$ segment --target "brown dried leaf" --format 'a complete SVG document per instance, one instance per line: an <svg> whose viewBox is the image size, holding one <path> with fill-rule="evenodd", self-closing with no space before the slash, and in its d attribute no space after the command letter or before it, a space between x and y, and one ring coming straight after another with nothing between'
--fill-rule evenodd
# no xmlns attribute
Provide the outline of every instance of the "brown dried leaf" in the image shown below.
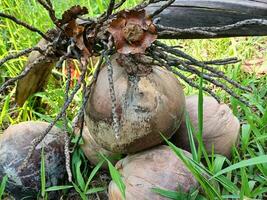
<svg viewBox="0 0 267 200"><path fill-rule="evenodd" d="M109 26L108 30L112 35L118 52L124 54L131 54L144 53L147 48L157 39L157 32L155 27L150 18L146 17L145 9L140 11L123 11L118 14L117 18L112 21Z"/></svg>
<svg viewBox="0 0 267 200"><path fill-rule="evenodd" d="M88 9L86 7L82 7L79 5L75 5L77 6L74 6L69 9L63 13L62 18L62 19L58 21L60 25L61 26L77 18L78 16L88 14Z"/></svg>

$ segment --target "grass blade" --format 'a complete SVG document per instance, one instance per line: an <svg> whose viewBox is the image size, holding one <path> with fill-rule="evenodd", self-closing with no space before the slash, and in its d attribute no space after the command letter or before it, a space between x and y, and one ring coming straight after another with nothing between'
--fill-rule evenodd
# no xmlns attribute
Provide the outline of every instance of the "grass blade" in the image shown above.
<svg viewBox="0 0 267 200"><path fill-rule="evenodd" d="M46 192L56 191L69 189L74 187L71 185L64 185L62 186L53 186L46 189Z"/></svg>
<svg viewBox="0 0 267 200"><path fill-rule="evenodd" d="M194 160L198 161L199 159L198 160L198 155L195 144L194 139L194 129L192 124L190 120L190 118L188 112L186 112L186 124L188 136L189 139L191 152Z"/></svg>
<svg viewBox="0 0 267 200"><path fill-rule="evenodd" d="M0 187L0 200L2 199L2 197L4 194L5 189L8 179L7 175L3 177Z"/></svg>
<svg viewBox="0 0 267 200"><path fill-rule="evenodd" d="M105 191L107 189L104 187L95 187L97 188L92 188L87 191L86 192L87 196L89 194L92 194Z"/></svg>
<svg viewBox="0 0 267 200"><path fill-rule="evenodd" d="M183 200L188 199L188 196L190 196L186 193L174 191L166 190L158 188L152 188L152 190L153 192L158 194L164 197L166 197L170 199L177 200Z"/></svg>
<svg viewBox="0 0 267 200"><path fill-rule="evenodd" d="M84 192L86 192L86 194L90 183L96 174L103 164L104 162L104 160L101 160L94 168L90 174L90 175L85 186Z"/></svg>
<svg viewBox="0 0 267 200"><path fill-rule="evenodd" d="M124 183L119 172L118 171L106 157L102 154L101 154L104 159L108 162L108 165L110 173L112 179L116 184L120 191L123 197L124 200L126 197L125 190L126 188Z"/></svg>
<svg viewBox="0 0 267 200"><path fill-rule="evenodd" d="M233 170L245 167L254 165L267 163L267 155L263 155L261 156L255 157L250 159L241 161L226 168L217 173L212 177L210 178L212 179L221 175L225 173L233 171Z"/></svg>
<svg viewBox="0 0 267 200"><path fill-rule="evenodd" d="M45 158L44 151L44 147L42 147L41 156L41 193L42 197L45 197L46 189L46 184L45 169Z"/></svg>

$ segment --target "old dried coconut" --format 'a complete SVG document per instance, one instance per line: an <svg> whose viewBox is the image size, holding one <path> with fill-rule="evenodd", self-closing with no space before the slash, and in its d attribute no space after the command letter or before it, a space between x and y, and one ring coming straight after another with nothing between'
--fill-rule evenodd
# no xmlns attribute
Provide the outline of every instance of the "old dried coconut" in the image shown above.
<svg viewBox="0 0 267 200"><path fill-rule="evenodd" d="M116 60L117 56L113 56L112 60L113 72L113 76L116 98L116 111L119 118L120 129L119 132L119 138L116 138L112 126L112 105L109 90L108 73L107 66L103 67L100 72L96 83L93 87L91 95L87 104L85 118L86 124L95 141L109 151L120 153L133 153L160 144L163 140L159 133L163 134L169 139L179 127L184 114L185 104L185 99L183 91L177 78L170 72L154 65L151 73L143 75L129 75L126 70L126 67L121 67Z"/></svg>
<svg viewBox="0 0 267 200"><path fill-rule="evenodd" d="M214 144L214 153L219 154L230 157L231 153L231 148L236 144L239 134L240 125L239 121L233 114L231 109L225 104L220 104L212 97L204 97L203 102L203 141L207 151L211 153ZM195 131L195 133L198 129L198 96L194 95L186 98L186 108ZM182 148L190 152L190 145L186 125L185 119L184 119L177 133L173 136L172 140L177 146Z"/></svg>
<svg viewBox="0 0 267 200"><path fill-rule="evenodd" d="M8 183L5 191L8 192L17 199L23 199L25 196L28 199L35 199L41 189L41 175L40 171L41 165L41 150L44 145L46 177L46 187L62 185L66 177L64 147L64 134L62 134L58 128L54 127L44 139L43 142L38 145L27 167L20 172L18 170L27 155L32 140L42 134L49 125L49 123L41 122L29 122L25 122L10 126L0 137L0 181L6 174L8 177ZM58 195L54 193L49 193L49 199L55 199Z"/></svg>
<svg viewBox="0 0 267 200"><path fill-rule="evenodd" d="M168 199L157 194L152 191L152 188L159 188L167 190L178 191L186 193L192 189L198 187L198 183L193 176L188 170L181 160L173 153L171 149L167 146L162 145L149 150L132 155L128 156L117 163L116 167L121 174L126 187L126 200L145 200L149 199L158 200L163 200ZM112 181L109 186L109 200L121 200L123 199L119 190L116 184ZM184 150L184 154L190 156L192 155Z"/></svg>

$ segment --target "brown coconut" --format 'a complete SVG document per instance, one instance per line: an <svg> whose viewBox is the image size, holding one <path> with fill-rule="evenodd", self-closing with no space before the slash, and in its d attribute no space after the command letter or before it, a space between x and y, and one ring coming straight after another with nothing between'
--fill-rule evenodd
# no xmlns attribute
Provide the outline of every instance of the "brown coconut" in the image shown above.
<svg viewBox="0 0 267 200"><path fill-rule="evenodd" d="M94 139L90 133L86 125L84 125L82 135L83 140L83 144L81 144L81 147L85 155L90 162L91 164L96 165L100 162L102 158L100 154L102 154L106 156L114 165L118 160L119 155L110 151L107 150L100 146ZM78 137L80 133L78 129L77 128L74 132ZM104 167L102 168L107 168L107 164L102 166Z"/></svg>
<svg viewBox="0 0 267 200"><path fill-rule="evenodd" d="M26 199L36 199L38 194L41 189L41 174L40 170L41 166L41 150L43 146L44 148L46 177L46 187L56 186L64 184L67 174L65 167L64 142L64 135L59 129L55 127L49 132L41 143L37 146L35 151L27 166L20 172L18 170L24 161L28 153L32 141L43 133L49 125L49 123L43 122L24 122L11 126L7 129L4 132L0 137L0 181L6 174L8 177L8 181L6 189L6 192L10 193L16 199L23 199L27 197ZM59 195L49 193L49 199L55 199Z"/></svg>
<svg viewBox="0 0 267 200"><path fill-rule="evenodd" d="M216 101L213 97L204 97L203 102L203 141L205 146L208 153L212 152L213 145L214 147L214 152L228 157L231 155L231 148L236 144L239 134L240 125L239 121L233 114L230 108L225 104L221 104ZM195 131L196 133L198 130L198 95L186 97L186 108ZM186 125L185 118L180 127L175 135L173 136L172 140L177 146L182 148L190 152L190 145Z"/></svg>
<svg viewBox="0 0 267 200"><path fill-rule="evenodd" d="M112 105L110 96L109 87L107 67L105 65L100 72L96 83L93 87L92 92L86 107L85 121L87 126L95 141L109 151L120 153L133 153L159 144L163 141L160 132L169 138L173 135L180 125L185 109L185 99L183 91L176 77L170 72L157 66L153 66L153 71L147 75L141 75L131 76L127 74L125 67L121 67L116 61L117 55L112 58L113 74L113 78L115 87L116 101L116 111L119 117L120 131L119 138L116 138L112 126Z"/></svg>
<svg viewBox="0 0 267 200"><path fill-rule="evenodd" d="M186 193L190 191L190 189L196 188L198 184L196 180L183 163L172 151L168 146L162 145L149 150L132 155L128 156L117 163L116 167L119 171L126 187L126 199L129 200L149 200L147 199L160 200L167 199L158 194L154 193L151 188L158 188L167 190L178 191ZM116 184L112 181L109 186L109 200L123 200L122 196ZM186 155L191 156L191 154L185 151L184 152Z"/></svg>

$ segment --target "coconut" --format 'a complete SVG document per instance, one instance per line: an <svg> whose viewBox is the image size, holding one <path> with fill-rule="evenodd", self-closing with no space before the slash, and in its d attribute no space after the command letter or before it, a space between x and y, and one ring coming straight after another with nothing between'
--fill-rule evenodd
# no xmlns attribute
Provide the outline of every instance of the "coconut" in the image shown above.
<svg viewBox="0 0 267 200"><path fill-rule="evenodd" d="M89 130L96 142L109 151L120 153L132 153L140 151L159 144L163 141L160 133L164 134L165 138L170 138L179 127L184 114L185 106L185 97L181 85L175 76L169 71L157 66L152 66L152 72L147 74L143 74L128 75L126 67L122 67L116 62L117 55L112 57L113 76L116 98L116 111L119 118L119 138L115 137L112 124L112 106L109 88L107 65L103 67L100 72L97 80L92 89L91 94L86 106L85 117L86 124Z"/></svg>
<svg viewBox="0 0 267 200"><path fill-rule="evenodd" d="M82 135L83 141L84 142L80 145L85 155L90 162L90 163L94 165L98 164L101 160L102 158L100 154L102 154L104 155L114 164L118 161L119 155L110 151L107 150L100 146L94 139L90 133L86 125L84 125ZM74 132L78 137L80 133L80 132L77 128ZM107 168L107 164L106 164L102 166L104 167L102 168Z"/></svg>
<svg viewBox="0 0 267 200"><path fill-rule="evenodd" d="M231 153L231 148L236 144L239 134L240 125L239 121L233 114L230 108L225 104L221 104L216 101L213 97L203 97L203 142L208 153L211 153L214 147L214 153L219 154L230 157ZM199 131L198 130L198 96L194 95L186 98L186 108L188 113L195 132ZM177 132L173 137L172 140L177 146L186 150L190 152L190 145L186 125L185 118Z"/></svg>
<svg viewBox="0 0 267 200"><path fill-rule="evenodd" d="M152 149L132 155L130 155L123 159L119 161L116 165L116 167L119 171L122 177L122 179L126 187L125 195L127 200L140 200L155 199L160 200L167 199L152 191L153 188L158 188L166 190L178 191L186 193L192 189L198 187L198 184L196 180L183 163L172 151L168 146L162 145ZM121 200L123 199L119 189L116 184L112 181L109 186L109 200ZM192 155L184 150L184 154L190 156Z"/></svg>
<svg viewBox="0 0 267 200"><path fill-rule="evenodd" d="M17 199L22 199L25 197L35 200L41 188L41 176L40 171L41 165L41 150L44 146L46 178L46 187L61 185L66 176L64 149L64 140L63 135L58 128L53 128L40 144L37 146L35 151L26 168L24 168L20 173L18 170L27 156L29 149L31 145L31 141L45 131L49 124L44 122L25 122L13 125L4 131L0 138L0 181L6 174L8 177L8 182L6 190Z"/></svg>

